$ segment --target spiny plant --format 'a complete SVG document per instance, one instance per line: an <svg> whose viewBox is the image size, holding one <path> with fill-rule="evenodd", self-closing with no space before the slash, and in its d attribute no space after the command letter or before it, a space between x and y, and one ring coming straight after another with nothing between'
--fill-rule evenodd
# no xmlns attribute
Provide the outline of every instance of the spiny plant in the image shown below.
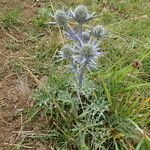
<svg viewBox="0 0 150 150"><path fill-rule="evenodd" d="M55 20L58 25L63 27L64 31L63 31L67 38L67 39L71 41L69 43L64 45L64 47L60 50L59 54L60 60L64 59L69 61L69 65L68 66L71 70L71 71L74 75L75 80L79 91L82 87L83 80L85 72L88 69L96 68L97 64L96 62L97 58L103 54L99 45L100 44L100 40L106 33L106 32L103 26L99 25L90 28L90 30L83 31L83 28L84 24L88 23L88 22L96 17L94 13L90 14L88 10L85 6L81 5L81 6L76 7L74 11L71 10L68 12L61 10L56 11L54 15ZM74 20L77 24L77 28L76 30L69 26L69 22L70 20Z"/></svg>
<svg viewBox="0 0 150 150"><path fill-rule="evenodd" d="M123 65L115 70L109 70L105 69L105 72L101 70L94 71L89 74L85 74L88 69L97 68L97 58L102 55L101 49L99 41L107 34L103 26L99 25L92 27L88 30L84 24L96 17L94 14L90 14L85 6L79 6L73 11L66 12L61 10L56 11L53 17L55 18L55 24L58 24L63 31L67 40L63 43L66 43L59 52L58 60L64 60L68 63L67 68L71 69L71 73L66 71L63 67L58 67L51 65L49 72L48 80L45 85L45 87L40 87L36 89L36 93L32 98L37 101L32 113L30 114L31 118L37 113L43 111L47 118L50 118L50 124L43 129L48 131L44 138L48 139L52 142L54 149L61 150L103 150L110 149L108 150L120 149L125 150L137 148L138 149L145 147L149 147L149 140L147 132L145 131L149 122L148 120L149 116L148 112L149 106L149 99L142 99L142 92L135 87L141 82L136 75L133 79L127 75L132 74L138 70L132 70L134 66L132 65L123 66ZM85 75L93 76L96 79L100 80L100 83L95 82L87 79ZM70 26L72 20L77 22L77 29ZM77 82L73 82L72 78L72 74L74 75L74 80ZM74 83L77 87L77 90L74 88ZM78 90L78 97L75 95ZM82 30L86 28L86 32ZM82 106L79 100L79 98L82 103ZM133 84L136 85L132 87Z"/></svg>

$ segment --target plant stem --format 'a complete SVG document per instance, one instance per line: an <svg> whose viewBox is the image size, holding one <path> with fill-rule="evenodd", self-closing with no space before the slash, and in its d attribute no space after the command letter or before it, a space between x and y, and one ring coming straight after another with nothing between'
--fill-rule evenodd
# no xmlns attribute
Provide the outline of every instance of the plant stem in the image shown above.
<svg viewBox="0 0 150 150"><path fill-rule="evenodd" d="M88 58L83 64L80 69L79 80L79 87L81 90L82 87L83 77L86 67L88 63Z"/></svg>
<svg viewBox="0 0 150 150"><path fill-rule="evenodd" d="M83 112L83 106L82 101L80 95L80 89L78 85L78 73L77 75L78 72L77 67L73 61L72 59L71 61L73 68L74 77L76 85L77 92L77 96L80 102L82 110Z"/></svg>
<svg viewBox="0 0 150 150"><path fill-rule="evenodd" d="M70 38L72 38L74 40L79 42L79 46L82 47L82 41L78 35L75 35L74 30L70 28L70 27L66 25L64 28L64 29L68 34L69 32Z"/></svg>
<svg viewBox="0 0 150 150"><path fill-rule="evenodd" d="M82 23L79 23L79 36L82 41L82 34L83 30L82 27Z"/></svg>

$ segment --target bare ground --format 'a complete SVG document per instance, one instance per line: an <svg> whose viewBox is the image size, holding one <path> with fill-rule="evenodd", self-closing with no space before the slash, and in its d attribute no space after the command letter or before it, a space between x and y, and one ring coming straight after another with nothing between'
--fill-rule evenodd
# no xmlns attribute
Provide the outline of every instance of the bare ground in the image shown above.
<svg viewBox="0 0 150 150"><path fill-rule="evenodd" d="M6 149L4 150L12 149L15 145L20 137L20 132L22 132L24 118L23 117L23 111L28 108L32 105L29 100L29 96L31 92L31 86L32 84L27 76L20 77L14 73L10 66L11 63L14 59L19 58L23 58L25 54L24 50L26 47L26 43L23 42L26 40L26 35L23 30L22 26L26 26L30 25L30 18L31 18L35 15L36 9L42 4L34 2L30 0L1 0L0 3L0 14L1 16L4 12L13 8L19 7L20 10L21 8L22 21L22 25L18 28L5 28L2 26L0 26L0 149ZM6 44L11 41L15 42L17 46L16 46L18 50L16 52L12 52L12 50ZM44 146L39 143L34 143L35 147L38 147L34 149L39 149ZM20 149L25 149L29 147L24 146L25 147ZM31 145L32 149L33 147L33 142ZM35 129L36 130L36 125L35 127L34 125ZM34 128L30 128L34 130Z"/></svg>

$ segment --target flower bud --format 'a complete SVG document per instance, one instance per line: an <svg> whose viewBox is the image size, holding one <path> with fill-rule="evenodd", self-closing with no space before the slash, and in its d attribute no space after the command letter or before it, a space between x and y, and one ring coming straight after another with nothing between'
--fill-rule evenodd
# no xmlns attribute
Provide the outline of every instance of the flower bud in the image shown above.
<svg viewBox="0 0 150 150"><path fill-rule="evenodd" d="M55 15L56 22L61 26L65 26L67 24L68 18L65 12L61 10L60 10L56 12Z"/></svg>
<svg viewBox="0 0 150 150"><path fill-rule="evenodd" d="M88 42L90 39L90 33L88 32L83 32L82 34L82 38L83 42Z"/></svg>
<svg viewBox="0 0 150 150"><path fill-rule="evenodd" d="M95 37L99 39L100 38L104 36L105 34L105 30L103 26L102 25L98 25L94 27L92 31L92 33Z"/></svg>
<svg viewBox="0 0 150 150"><path fill-rule="evenodd" d="M83 23L85 19L86 19L88 15L88 11L86 7L82 5L80 6L78 6L75 10L75 16L77 20L79 23Z"/></svg>
<svg viewBox="0 0 150 150"><path fill-rule="evenodd" d="M132 64L132 67L138 69L140 69L142 67L142 63L138 60L134 60Z"/></svg>
<svg viewBox="0 0 150 150"><path fill-rule="evenodd" d="M61 54L63 58L71 58L73 53L72 50L69 45L65 45L61 50Z"/></svg>

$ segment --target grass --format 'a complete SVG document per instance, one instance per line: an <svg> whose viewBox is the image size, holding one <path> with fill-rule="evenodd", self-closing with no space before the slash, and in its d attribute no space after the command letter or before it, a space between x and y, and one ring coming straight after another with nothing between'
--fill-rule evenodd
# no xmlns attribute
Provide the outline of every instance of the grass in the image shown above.
<svg viewBox="0 0 150 150"><path fill-rule="evenodd" d="M51 13L51 9L47 7L41 7L43 8L39 9L38 14L36 18L33 18L33 24L37 27L47 26L45 25L48 24L48 18L50 17Z"/></svg>
<svg viewBox="0 0 150 150"><path fill-rule="evenodd" d="M15 8L15 9L8 10L8 11L3 14L0 18L0 23L3 25L1 26L7 27L11 27L19 25L21 22L20 10Z"/></svg>
<svg viewBox="0 0 150 150"><path fill-rule="evenodd" d="M105 25L108 31L108 37L103 40L102 47L106 54L97 61L99 65L98 70L87 73L85 82L82 91L83 111L80 103L77 98L75 85L71 75L63 65L67 62L58 63L56 58L57 52L63 44L62 36L57 28L53 27L50 28L44 25L51 19L48 19L49 11L52 12L53 8L58 9L64 5L65 9L70 6L74 7L80 3L80 0L69 2L65 0L54 3L45 2L46 5L49 4L50 8L44 7L39 10L38 17L35 17L32 25L27 33L29 38L33 43L26 51L30 60L15 60L11 66L16 75L27 74L35 80L37 86L31 99L35 103L31 109L26 111L26 120L24 126L32 122L36 122L41 115L49 122L42 125L41 133L36 133L25 137L23 143L25 143L31 140L40 141L43 143L50 143L54 149L61 150L72 150L76 149L83 150L103 150L107 149L118 150L142 150L150 149L149 126L149 118L150 98L149 94L150 86L150 77L149 72L150 60L149 62L150 54L149 50L150 46L150 42L149 38L150 32L148 28L150 24L149 16L148 0L128 1L123 1L119 2L116 0L105 1L93 0L83 0L82 2L98 14L96 21L90 24L100 24ZM15 11L11 11L1 18L4 26L12 26L16 25L20 22L19 17ZM135 60L141 64L139 68L133 67ZM46 81L39 81L37 76L41 78L46 75Z"/></svg>

